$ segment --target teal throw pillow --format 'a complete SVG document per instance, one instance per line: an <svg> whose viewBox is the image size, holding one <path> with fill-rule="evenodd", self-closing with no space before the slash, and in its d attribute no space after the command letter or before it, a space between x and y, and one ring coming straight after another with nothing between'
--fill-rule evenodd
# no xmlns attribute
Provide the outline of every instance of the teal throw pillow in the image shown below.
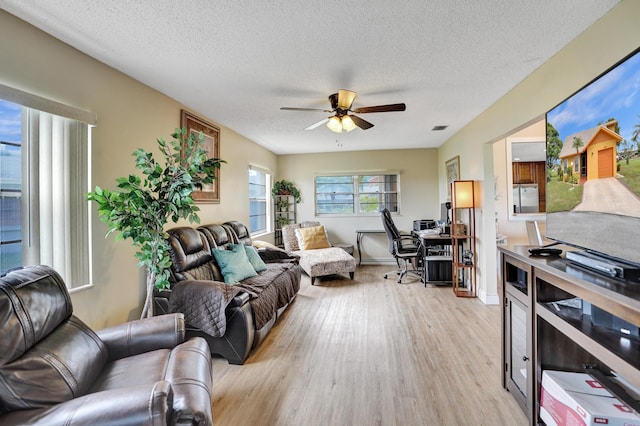
<svg viewBox="0 0 640 426"><path fill-rule="evenodd" d="M253 246L239 245L243 247L246 252L247 257L254 269L258 273L267 269L267 267L255 248Z"/></svg>
<svg viewBox="0 0 640 426"><path fill-rule="evenodd" d="M212 253L216 260L220 268L224 278L225 283L230 284L234 284L245 279L253 277L257 275L255 270L249 261L245 250L241 247L233 247L229 250L213 249Z"/></svg>

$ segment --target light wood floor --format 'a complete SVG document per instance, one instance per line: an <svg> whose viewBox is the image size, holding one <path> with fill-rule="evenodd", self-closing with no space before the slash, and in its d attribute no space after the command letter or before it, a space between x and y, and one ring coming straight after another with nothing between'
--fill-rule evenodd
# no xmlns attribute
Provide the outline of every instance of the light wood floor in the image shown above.
<svg viewBox="0 0 640 426"><path fill-rule="evenodd" d="M487 306L477 299L456 298L450 287L425 287L414 277L401 284L381 278L391 268L379 266L362 266L356 272L355 280L339 277L317 281L313 287L304 272L300 293L263 343L243 366L234 366L219 358L213 360L214 399L213 405L214 423L219 426L240 425L527 425L526 418L512 397L500 384L500 306Z"/></svg>

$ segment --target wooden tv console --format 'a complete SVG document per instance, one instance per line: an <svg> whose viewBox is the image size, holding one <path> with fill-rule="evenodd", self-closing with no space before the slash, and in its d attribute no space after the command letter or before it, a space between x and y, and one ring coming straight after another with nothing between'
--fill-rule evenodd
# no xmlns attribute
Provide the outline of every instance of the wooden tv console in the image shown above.
<svg viewBox="0 0 640 426"><path fill-rule="evenodd" d="M593 368L613 393L630 404L636 411L640 410L638 402L613 381L609 380L613 371L636 388L640 388L640 338L620 332L606 326L592 324L596 314L636 327L640 325L640 283L632 283L608 277L573 265L563 257L567 250L576 250L569 247L559 247L565 250L561 257L529 257L528 246L499 246L502 307L502 384L520 404L532 425L540 424L539 414L540 387L543 370L583 371Z"/></svg>

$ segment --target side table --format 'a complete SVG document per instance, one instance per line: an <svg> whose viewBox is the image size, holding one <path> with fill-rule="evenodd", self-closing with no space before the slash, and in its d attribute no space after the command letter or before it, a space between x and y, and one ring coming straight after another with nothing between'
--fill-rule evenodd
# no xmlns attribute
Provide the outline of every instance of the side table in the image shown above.
<svg viewBox="0 0 640 426"><path fill-rule="evenodd" d="M381 229L371 229L367 230L356 230L356 240L359 259L358 262L358 266L360 266L362 257L361 254L361 242L365 234L385 234L385 231Z"/></svg>

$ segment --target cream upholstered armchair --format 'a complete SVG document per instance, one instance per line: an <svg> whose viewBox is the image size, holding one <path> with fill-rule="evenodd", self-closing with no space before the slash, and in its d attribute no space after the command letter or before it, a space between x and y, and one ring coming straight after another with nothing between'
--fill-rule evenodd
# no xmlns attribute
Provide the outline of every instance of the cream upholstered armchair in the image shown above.
<svg viewBox="0 0 640 426"><path fill-rule="evenodd" d="M304 249L300 247L297 234L301 232L296 233L296 229L310 228L323 227L325 237L327 242L326 245L329 247L336 247L341 248L349 254L353 256L354 252L354 248L352 244L332 244L329 240L326 230L320 222L314 221L304 221L300 223L285 225L282 229L283 242L285 250L290 251L298 251ZM321 238L319 243L322 243Z"/></svg>
<svg viewBox="0 0 640 426"><path fill-rule="evenodd" d="M353 280L357 262L353 257L353 245L333 245L329 242L325 227L318 222L312 221L306 221L298 224L285 225L282 229L282 233L285 250L300 256L300 266L311 279L311 284L314 286L316 277L348 273Z"/></svg>

